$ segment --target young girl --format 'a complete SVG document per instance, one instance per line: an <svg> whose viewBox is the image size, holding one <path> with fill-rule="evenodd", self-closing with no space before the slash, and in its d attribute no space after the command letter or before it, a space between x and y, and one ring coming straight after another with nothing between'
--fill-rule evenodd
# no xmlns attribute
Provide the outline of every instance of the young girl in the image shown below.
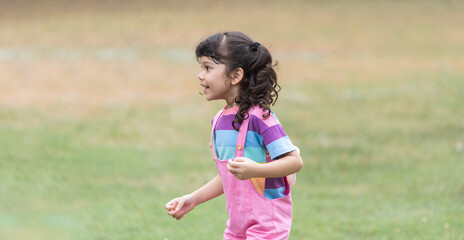
<svg viewBox="0 0 464 240"><path fill-rule="evenodd" d="M290 190L294 174L302 168L303 162L296 147L292 143L284 131L279 121L270 108L278 97L279 87L271 56L267 48L240 32L226 32L212 35L200 43L196 49L196 55L202 69L198 76L205 97L208 101L224 99L227 105L217 113L212 122L212 130L210 146L219 174L203 186L192 193L172 200L165 205L169 215L179 220L196 206L224 193L226 198L226 208L229 216L224 233L224 239L288 239L292 221L292 205Z"/></svg>

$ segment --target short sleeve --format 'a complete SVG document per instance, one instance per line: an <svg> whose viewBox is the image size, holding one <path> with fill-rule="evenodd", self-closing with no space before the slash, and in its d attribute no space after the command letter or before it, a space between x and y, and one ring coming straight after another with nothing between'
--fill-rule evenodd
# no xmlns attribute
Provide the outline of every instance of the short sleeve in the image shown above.
<svg viewBox="0 0 464 240"><path fill-rule="evenodd" d="M263 144L267 150L272 160L276 159L280 156L289 152L296 150L297 148L292 142L285 132L282 126L272 111L268 119L263 119L261 115L259 121L263 121L259 125L259 133L262 137L263 141Z"/></svg>

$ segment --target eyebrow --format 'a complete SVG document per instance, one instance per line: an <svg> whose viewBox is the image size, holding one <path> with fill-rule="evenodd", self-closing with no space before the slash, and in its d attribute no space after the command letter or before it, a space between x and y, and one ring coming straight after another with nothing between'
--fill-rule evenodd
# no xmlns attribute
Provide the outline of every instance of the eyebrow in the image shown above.
<svg viewBox="0 0 464 240"><path fill-rule="evenodd" d="M208 59L209 60L200 61L201 64L213 64L214 62Z"/></svg>
<svg viewBox="0 0 464 240"><path fill-rule="evenodd" d="M217 65L224 64L219 61L215 61L217 60L210 58L212 57L205 56L200 57L203 59L205 59L204 61L200 60L199 63L202 64L212 64Z"/></svg>

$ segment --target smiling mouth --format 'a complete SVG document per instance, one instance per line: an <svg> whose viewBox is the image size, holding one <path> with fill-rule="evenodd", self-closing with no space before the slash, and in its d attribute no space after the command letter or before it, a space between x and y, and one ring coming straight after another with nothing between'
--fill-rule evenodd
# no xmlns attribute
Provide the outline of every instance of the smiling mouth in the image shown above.
<svg viewBox="0 0 464 240"><path fill-rule="evenodd" d="M209 89L209 87L204 85L200 85L204 88L202 92L199 92L201 96L202 95L206 94L207 89Z"/></svg>

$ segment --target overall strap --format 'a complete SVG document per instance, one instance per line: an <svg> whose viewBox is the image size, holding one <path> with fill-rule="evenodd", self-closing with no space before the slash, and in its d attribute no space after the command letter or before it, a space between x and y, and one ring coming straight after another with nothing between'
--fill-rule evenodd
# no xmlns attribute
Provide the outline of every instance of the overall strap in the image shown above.
<svg viewBox="0 0 464 240"><path fill-rule="evenodd" d="M240 127L237 139L235 155L235 157L243 157L244 150L247 133L248 128L250 119L252 114L251 113L256 109L253 107L251 107L248 112L248 118L244 119Z"/></svg>
<svg viewBox="0 0 464 240"><path fill-rule="evenodd" d="M210 142L209 145L212 151L213 155L213 157L217 157L214 148L214 133L215 127L219 118L222 114L224 110L225 109L221 109L215 116L213 119L211 134Z"/></svg>

